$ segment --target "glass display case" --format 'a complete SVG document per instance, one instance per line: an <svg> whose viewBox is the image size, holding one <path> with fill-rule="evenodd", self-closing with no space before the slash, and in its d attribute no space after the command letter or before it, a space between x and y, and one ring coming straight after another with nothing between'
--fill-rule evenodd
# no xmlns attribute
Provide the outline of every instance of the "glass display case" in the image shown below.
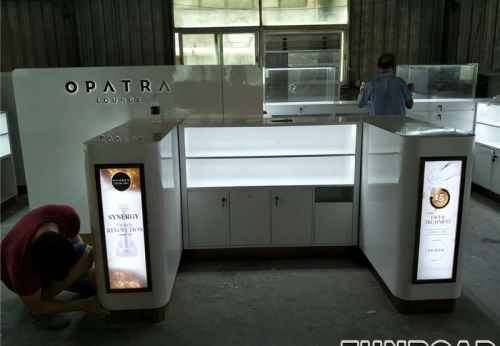
<svg viewBox="0 0 500 346"><path fill-rule="evenodd" d="M475 99L476 82L478 71L478 63L464 65L398 65L396 71L396 75L402 78L408 83L413 83L415 87L413 94L413 99Z"/></svg>
<svg viewBox="0 0 500 346"><path fill-rule="evenodd" d="M292 103L296 102L303 103L332 102L336 101L339 97L340 89L338 70L336 67L302 67L298 68L265 68L265 103Z"/></svg>

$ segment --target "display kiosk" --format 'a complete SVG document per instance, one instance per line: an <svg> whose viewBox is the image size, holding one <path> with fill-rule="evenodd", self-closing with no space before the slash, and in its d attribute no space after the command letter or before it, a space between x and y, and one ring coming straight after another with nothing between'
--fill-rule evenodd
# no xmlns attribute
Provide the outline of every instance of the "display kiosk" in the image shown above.
<svg viewBox="0 0 500 346"><path fill-rule="evenodd" d="M412 119L397 117L368 117L363 124L363 148L361 186L361 210L359 246L370 262L398 311L403 312L444 312L453 310L454 300L460 296L462 283L463 234L467 229L467 214L472 174L474 135L458 130L442 127Z"/></svg>
<svg viewBox="0 0 500 346"><path fill-rule="evenodd" d="M111 321L158 322L164 320L164 308L170 298L182 251L179 164L177 126L181 120L170 119L159 124L152 124L149 119L131 121L91 139L85 143L85 164L91 227L95 252L98 298L104 308L111 311Z"/></svg>
<svg viewBox="0 0 500 346"><path fill-rule="evenodd" d="M268 119L187 119L179 127L183 213L184 249L256 247L315 246L357 246L359 199L359 185L361 142L361 119L334 117L311 118L307 117L285 122Z"/></svg>

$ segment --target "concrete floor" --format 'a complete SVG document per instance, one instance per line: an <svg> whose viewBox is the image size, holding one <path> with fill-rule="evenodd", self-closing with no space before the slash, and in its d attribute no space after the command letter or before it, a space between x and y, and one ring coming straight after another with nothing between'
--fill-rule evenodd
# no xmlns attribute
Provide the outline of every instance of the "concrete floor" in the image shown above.
<svg viewBox="0 0 500 346"><path fill-rule="evenodd" d="M425 340L430 344L436 340L445 339L455 346L458 340L467 340L473 345L476 339L489 340L500 346L500 205L474 192L470 206L468 231L465 235L466 249L463 294L457 301L455 312L451 314L401 315L396 312L373 275L362 262L354 258L293 260L225 261L187 261L182 263L168 308L166 321L156 325L111 326L96 318L79 313L70 314L72 322L69 328L59 331L49 331L38 328L24 315L20 301L2 285L1 290L1 342L3 346L40 345L104 345L108 346L145 345L340 345L340 340ZM28 209L26 198L2 215L2 238ZM75 296L64 294L63 299L75 299Z"/></svg>

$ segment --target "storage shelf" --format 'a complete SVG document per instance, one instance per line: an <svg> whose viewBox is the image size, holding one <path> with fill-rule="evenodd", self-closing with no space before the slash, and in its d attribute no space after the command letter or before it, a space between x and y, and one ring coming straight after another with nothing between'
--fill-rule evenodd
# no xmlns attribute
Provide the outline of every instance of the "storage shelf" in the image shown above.
<svg viewBox="0 0 500 346"><path fill-rule="evenodd" d="M263 158L261 159L276 158L289 158L312 157L333 157L352 156L355 154L353 153L347 153L345 154L331 154L319 155L321 154L315 155L294 155L272 156L231 156L209 157L186 157L186 159L195 160L218 159L224 160L225 159L256 159Z"/></svg>
<svg viewBox="0 0 500 346"><path fill-rule="evenodd" d="M186 159L186 180L188 188L194 188L258 186L312 186L353 185L355 173L355 156L325 156L323 157L247 158L219 159Z"/></svg>
<svg viewBox="0 0 500 346"><path fill-rule="evenodd" d="M498 128L500 128L500 122L497 123L491 122L477 121L478 124L487 125L485 126L490 126Z"/></svg>
<svg viewBox="0 0 500 346"><path fill-rule="evenodd" d="M189 158L253 157L290 157L332 155L354 155L356 150L356 124L340 124L338 125L282 126L264 127L260 126L254 127L207 127L203 128L193 127L185 128L185 155Z"/></svg>
<svg viewBox="0 0 500 346"><path fill-rule="evenodd" d="M249 186L245 185L231 186L201 187L188 187L186 191L211 191L244 190L256 190L256 191L264 189L287 189L310 188L312 187L317 188L354 188L354 183L349 184L345 184L323 185L259 185ZM316 203L322 203L321 201Z"/></svg>

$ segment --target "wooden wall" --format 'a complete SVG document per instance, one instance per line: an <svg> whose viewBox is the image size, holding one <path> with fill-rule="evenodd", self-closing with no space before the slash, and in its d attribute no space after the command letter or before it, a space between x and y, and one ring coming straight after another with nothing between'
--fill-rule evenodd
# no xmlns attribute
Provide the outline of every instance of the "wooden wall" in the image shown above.
<svg viewBox="0 0 500 346"><path fill-rule="evenodd" d="M166 65L175 63L173 49L173 32L170 7L173 2L162 0L77 0L75 4L78 33L81 66L119 66L142 65Z"/></svg>
<svg viewBox="0 0 500 346"><path fill-rule="evenodd" d="M174 64L173 37L171 0L49 0L45 1L35 0L3 0L1 6L1 38L2 52L1 71L9 72L17 68L100 66L156 65Z"/></svg>
<svg viewBox="0 0 500 346"><path fill-rule="evenodd" d="M2 1L1 6L1 71L10 72L15 68L59 67L79 66L80 62L76 36L75 15L70 6L65 5L63 1Z"/></svg>
<svg viewBox="0 0 500 346"><path fill-rule="evenodd" d="M437 64L441 62L441 57L443 30L443 19L445 15L445 0L350 0L350 82L352 86L357 80L366 81L373 79L378 73L376 65L379 56L385 53L391 53L395 55L398 64L408 63L413 64Z"/></svg>
<svg viewBox="0 0 500 346"><path fill-rule="evenodd" d="M457 63L478 62L481 70L500 70L500 0L491 0L459 1L461 4L451 0L446 0L446 11L448 15L448 19L445 23L445 35L444 40L447 44L443 57L443 61L450 63Z"/></svg>

